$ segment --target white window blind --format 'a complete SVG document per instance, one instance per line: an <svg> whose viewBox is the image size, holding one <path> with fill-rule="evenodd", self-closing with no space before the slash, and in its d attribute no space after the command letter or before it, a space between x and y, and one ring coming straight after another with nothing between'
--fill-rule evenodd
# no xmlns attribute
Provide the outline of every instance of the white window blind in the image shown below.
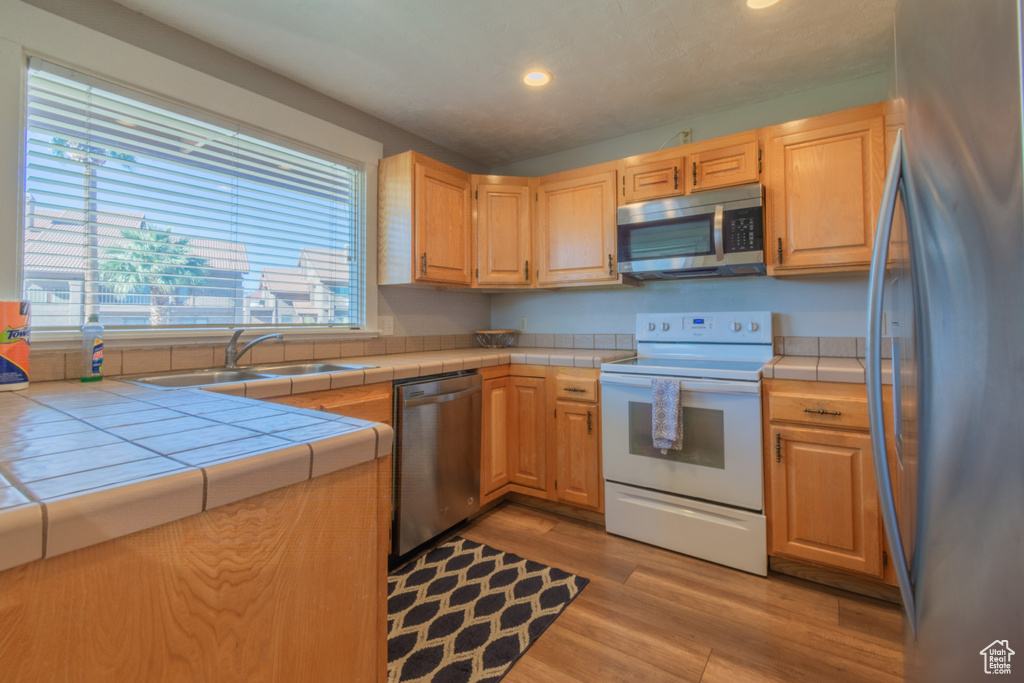
<svg viewBox="0 0 1024 683"><path fill-rule="evenodd" d="M33 61L28 74L24 267L24 297L32 302L33 329L71 329L80 327L91 312L110 328L332 325L357 328L365 324L365 252L362 166L265 138L231 123L218 121L49 64Z"/></svg>

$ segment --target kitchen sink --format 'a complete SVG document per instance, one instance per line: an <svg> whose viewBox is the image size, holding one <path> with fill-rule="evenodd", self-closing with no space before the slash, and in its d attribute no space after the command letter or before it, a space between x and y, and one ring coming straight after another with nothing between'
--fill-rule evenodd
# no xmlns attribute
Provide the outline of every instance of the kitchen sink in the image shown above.
<svg viewBox="0 0 1024 683"><path fill-rule="evenodd" d="M181 373L171 373L149 376L125 377L120 379L140 385L161 388L174 388L197 387L236 382L269 379L287 376L354 371L377 366L334 363L311 362L307 363L279 364L262 366L251 366L233 369L217 368Z"/></svg>
<svg viewBox="0 0 1024 683"><path fill-rule="evenodd" d="M137 384L166 388L176 388L202 386L261 379L266 379L268 376L246 369L217 369L215 370L203 370L179 374L168 374L144 377L126 378L126 380Z"/></svg>
<svg viewBox="0 0 1024 683"><path fill-rule="evenodd" d="M269 375L281 376L300 375L330 372L337 372L359 370L376 366L355 365L349 364L321 363L300 363L294 364L268 366L262 366L258 368L258 372Z"/></svg>

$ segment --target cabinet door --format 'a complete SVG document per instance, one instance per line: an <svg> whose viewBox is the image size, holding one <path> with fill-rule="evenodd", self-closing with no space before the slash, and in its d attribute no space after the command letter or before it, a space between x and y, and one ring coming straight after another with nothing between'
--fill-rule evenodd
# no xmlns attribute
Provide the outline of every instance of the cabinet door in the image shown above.
<svg viewBox="0 0 1024 683"><path fill-rule="evenodd" d="M476 190L477 284L488 286L529 285L532 235L531 228L528 180L522 179L522 184L503 183L495 184L478 184Z"/></svg>
<svg viewBox="0 0 1024 683"><path fill-rule="evenodd" d="M547 483L547 408L545 402L545 382L544 378L522 377L510 377L509 437L508 441L509 457L509 475L511 483L542 490L546 489Z"/></svg>
<svg viewBox="0 0 1024 683"><path fill-rule="evenodd" d="M694 153L689 156L690 171L688 192L694 192L758 182L760 172L758 142L755 140L747 142Z"/></svg>
<svg viewBox="0 0 1024 683"><path fill-rule="evenodd" d="M657 161L626 166L623 176L623 198L625 202L633 202L650 199L684 194L684 178L685 170L684 159L681 155L673 158Z"/></svg>
<svg viewBox="0 0 1024 683"><path fill-rule="evenodd" d="M774 449L768 459L769 484L771 491L771 553L785 555L881 577L882 571L879 511L869 434L780 426L773 423L770 427L770 442Z"/></svg>
<svg viewBox="0 0 1024 683"><path fill-rule="evenodd" d="M417 161L415 167L415 240L414 255L418 260L416 275L417 281L471 284L471 225L470 184L468 176L460 176L433 165Z"/></svg>
<svg viewBox="0 0 1024 683"><path fill-rule="evenodd" d="M579 283L617 282L619 278L616 269L616 204L615 189L616 171L610 171L564 180L541 179L537 199L537 233L538 285L552 285Z"/></svg>
<svg viewBox="0 0 1024 683"><path fill-rule="evenodd" d="M567 503L598 509L600 508L602 487L600 462L599 409L597 404L558 400L556 404L555 422L556 498Z"/></svg>
<svg viewBox="0 0 1024 683"><path fill-rule="evenodd" d="M296 394L266 399L270 402L314 410L392 425L392 382L383 382L374 384Z"/></svg>
<svg viewBox="0 0 1024 683"><path fill-rule="evenodd" d="M884 176L884 129L880 106L875 105L773 127L769 132L770 218L766 227L766 250L771 274L792 271L818 272L867 268L870 262L875 226Z"/></svg>
<svg viewBox="0 0 1024 683"><path fill-rule="evenodd" d="M511 407L509 377L484 380L482 388L481 500L488 494L509 483L508 453L509 439L509 414Z"/></svg>

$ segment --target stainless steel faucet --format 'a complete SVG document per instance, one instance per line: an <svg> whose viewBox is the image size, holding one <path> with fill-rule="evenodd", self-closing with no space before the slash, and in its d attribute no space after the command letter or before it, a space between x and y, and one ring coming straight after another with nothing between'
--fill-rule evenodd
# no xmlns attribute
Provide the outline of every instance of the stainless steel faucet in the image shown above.
<svg viewBox="0 0 1024 683"><path fill-rule="evenodd" d="M245 330L243 327L234 332L225 350L225 367L228 369L233 369L238 367L237 362L247 351L257 344L261 342L273 339L279 342L283 341L283 335L279 333L263 335L249 342L240 350L236 350L238 340Z"/></svg>

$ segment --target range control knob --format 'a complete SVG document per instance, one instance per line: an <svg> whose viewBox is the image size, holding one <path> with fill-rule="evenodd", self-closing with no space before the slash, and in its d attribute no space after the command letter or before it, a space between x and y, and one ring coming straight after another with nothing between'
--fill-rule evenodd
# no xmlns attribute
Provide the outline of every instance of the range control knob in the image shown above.
<svg viewBox="0 0 1024 683"><path fill-rule="evenodd" d="M756 331L760 328L759 323L753 321L749 323L749 330L752 332Z"/></svg>
<svg viewBox="0 0 1024 683"><path fill-rule="evenodd" d="M654 331L656 328L656 324L652 322L648 323L648 330L650 331Z"/></svg>
<svg viewBox="0 0 1024 683"><path fill-rule="evenodd" d="M732 327L733 331L741 331L742 329L742 324L738 322L733 322Z"/></svg>
<svg viewBox="0 0 1024 683"><path fill-rule="evenodd" d="M665 331L669 331L671 327L670 323L666 322L662 322L662 330Z"/></svg>

